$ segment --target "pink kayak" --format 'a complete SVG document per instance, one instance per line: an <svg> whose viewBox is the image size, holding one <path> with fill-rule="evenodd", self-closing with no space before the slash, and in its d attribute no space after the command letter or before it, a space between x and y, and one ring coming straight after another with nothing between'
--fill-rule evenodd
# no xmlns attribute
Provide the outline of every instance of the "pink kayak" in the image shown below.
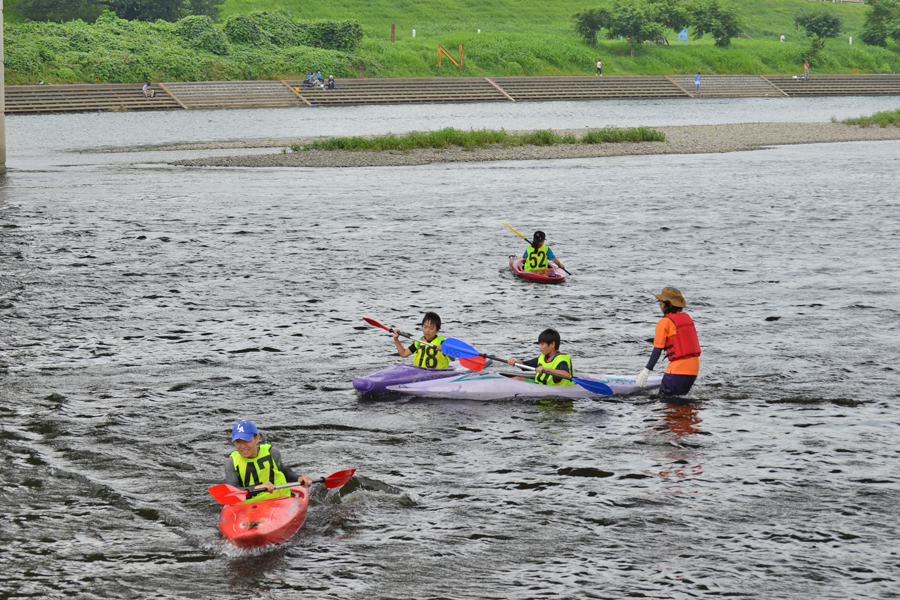
<svg viewBox="0 0 900 600"><path fill-rule="evenodd" d="M509 264L512 271L519 277L526 280L544 283L560 283L564 281L567 276L566 272L559 268L554 266L547 269L543 269L534 271L527 271L523 269L524 257L512 255L509 258Z"/></svg>

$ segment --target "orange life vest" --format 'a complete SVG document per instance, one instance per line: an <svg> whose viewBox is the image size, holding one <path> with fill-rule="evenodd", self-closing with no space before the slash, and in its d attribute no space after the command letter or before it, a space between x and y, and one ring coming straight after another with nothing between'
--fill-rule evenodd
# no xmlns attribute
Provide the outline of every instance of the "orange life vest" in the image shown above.
<svg viewBox="0 0 900 600"><path fill-rule="evenodd" d="M680 313L671 313L665 316L676 325L676 335L668 341L671 344L665 347L666 355L670 362L683 359L700 356L701 350L695 326L690 316L682 312Z"/></svg>

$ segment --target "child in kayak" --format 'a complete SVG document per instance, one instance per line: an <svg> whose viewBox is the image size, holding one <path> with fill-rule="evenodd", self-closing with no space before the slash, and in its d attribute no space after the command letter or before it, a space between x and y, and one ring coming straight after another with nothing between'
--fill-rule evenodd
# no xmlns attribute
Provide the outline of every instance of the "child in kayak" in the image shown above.
<svg viewBox="0 0 900 600"><path fill-rule="evenodd" d="M559 352L559 348L561 341L559 333L553 329L545 329L539 336L538 343L542 354L537 358L522 362L510 357L508 364L515 367L517 363L536 368L535 382L544 385L568 386L575 385L571 380L553 376L554 374L573 378L573 371L571 359L567 354ZM517 380L528 381L523 377L516 377Z"/></svg>
<svg viewBox="0 0 900 600"><path fill-rule="evenodd" d="M689 392L699 373L699 358L701 351L695 327L691 317L681 310L687 305L680 291L672 287L665 287L660 294L653 295L659 300L659 305L664 317L658 321L655 329L654 348L648 363L638 376L636 382L639 387L645 387L648 378L664 350L670 364L663 377L659 393L660 397L682 396Z"/></svg>
<svg viewBox="0 0 900 600"><path fill-rule="evenodd" d="M430 369L444 369L449 367L449 361L457 359L448 357L440 351L440 347L445 338L438 334L441 327L441 318L435 312L427 312L424 316L421 325L423 336L411 344L408 348L404 348L399 340L401 331L393 327L393 335L398 354L403 358L414 355L413 365ZM422 341L426 342L432 346L420 343Z"/></svg>
<svg viewBox="0 0 900 600"><path fill-rule="evenodd" d="M261 437L255 424L250 421L240 421L233 426L232 439L235 449L228 458L225 471L227 484L250 491L245 502L266 500L290 495L290 488L274 489L278 485L282 485L290 481L296 481L308 487L313 482L309 476L299 476L291 469L283 465L280 452L269 444L260 444Z"/></svg>
<svg viewBox="0 0 900 600"><path fill-rule="evenodd" d="M549 261L551 261L562 269L566 269L559 259L555 257L551 249L544 244L546 237L543 231L538 230L534 232L532 243L526 250L524 254L525 261L522 268L526 271L530 271L545 270L549 268Z"/></svg>

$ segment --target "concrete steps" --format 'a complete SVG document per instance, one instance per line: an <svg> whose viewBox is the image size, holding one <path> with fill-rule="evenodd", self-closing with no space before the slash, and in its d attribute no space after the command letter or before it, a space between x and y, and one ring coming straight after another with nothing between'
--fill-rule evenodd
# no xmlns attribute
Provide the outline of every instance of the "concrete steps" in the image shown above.
<svg viewBox="0 0 900 600"><path fill-rule="evenodd" d="M287 81L289 85L299 89L299 93L313 104L319 106L361 105L368 104L400 104L453 103L510 101L484 78L399 78L397 79L345 79L338 81L335 90L301 87L303 81Z"/></svg>
<svg viewBox="0 0 900 600"><path fill-rule="evenodd" d="M398 104L453 103L619 99L687 98L694 96L693 75L668 76L611 76L503 77L488 79L481 77L408 78L390 79L341 79L334 90L302 88L302 81L178 82L153 85L157 97L150 99L144 98L140 84L99 84L6 86L6 114L51 113L55 112L250 108ZM900 75L814 75L807 82L790 76L701 75L701 97L829 96L852 95L900 95Z"/></svg>
<svg viewBox="0 0 900 600"><path fill-rule="evenodd" d="M737 75L701 75L700 97L751 97L784 96L782 92L771 83L762 77L749 75L745 76ZM695 96L694 81L694 75L672 75L668 77L680 86L690 94Z"/></svg>
<svg viewBox="0 0 900 600"><path fill-rule="evenodd" d="M145 98L142 91L142 84L76 84L72 85L43 85L5 86L5 114L17 114L92 111L127 111L180 109L178 103L155 83L152 87L156 93L155 98Z"/></svg>
<svg viewBox="0 0 900 600"><path fill-rule="evenodd" d="M164 84L167 89L184 105L189 109L259 108L304 106L302 99L281 81L237 81L233 82L181 82Z"/></svg>
<svg viewBox="0 0 900 600"><path fill-rule="evenodd" d="M848 75L818 75L811 73L809 80L805 81L794 76L778 75L767 76L767 79L790 96L830 96L853 95L900 95L900 74L870 74Z"/></svg>
<svg viewBox="0 0 900 600"><path fill-rule="evenodd" d="M505 77L493 78L493 81L516 101L588 100L597 99L641 99L664 98L684 98L687 94L663 76L560 76L558 77Z"/></svg>

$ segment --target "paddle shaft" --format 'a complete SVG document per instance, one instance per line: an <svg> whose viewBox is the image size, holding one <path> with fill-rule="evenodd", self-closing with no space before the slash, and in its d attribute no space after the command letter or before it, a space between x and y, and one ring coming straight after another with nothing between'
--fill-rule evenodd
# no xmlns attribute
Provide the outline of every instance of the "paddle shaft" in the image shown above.
<svg viewBox="0 0 900 600"><path fill-rule="evenodd" d="M480 357L476 355L471 358L464 358L458 359L461 365L464 367L474 371L480 371L484 366L484 359ZM440 351L440 347L423 340L417 340L412 336L397 329L396 333L414 341L436 348ZM381 328L391 333L395 332L393 328L389 328L378 322L369 318L364 318L365 321L371 325Z"/></svg>
<svg viewBox="0 0 900 600"><path fill-rule="evenodd" d="M402 331L398 330L396 332L399 335L404 337L432 347L435 347L439 349L439 347L426 341L422 340L417 340L412 336ZM364 319L370 324L375 325L380 327L388 331L393 334L395 331L393 328L389 328L373 320L369 319Z"/></svg>
<svg viewBox="0 0 900 600"><path fill-rule="evenodd" d="M290 483L274 486L274 489L280 489L294 487L302 485L306 485L299 482ZM325 483L325 477L321 477L311 481L310 485L320 483ZM252 491L258 491L254 487Z"/></svg>

